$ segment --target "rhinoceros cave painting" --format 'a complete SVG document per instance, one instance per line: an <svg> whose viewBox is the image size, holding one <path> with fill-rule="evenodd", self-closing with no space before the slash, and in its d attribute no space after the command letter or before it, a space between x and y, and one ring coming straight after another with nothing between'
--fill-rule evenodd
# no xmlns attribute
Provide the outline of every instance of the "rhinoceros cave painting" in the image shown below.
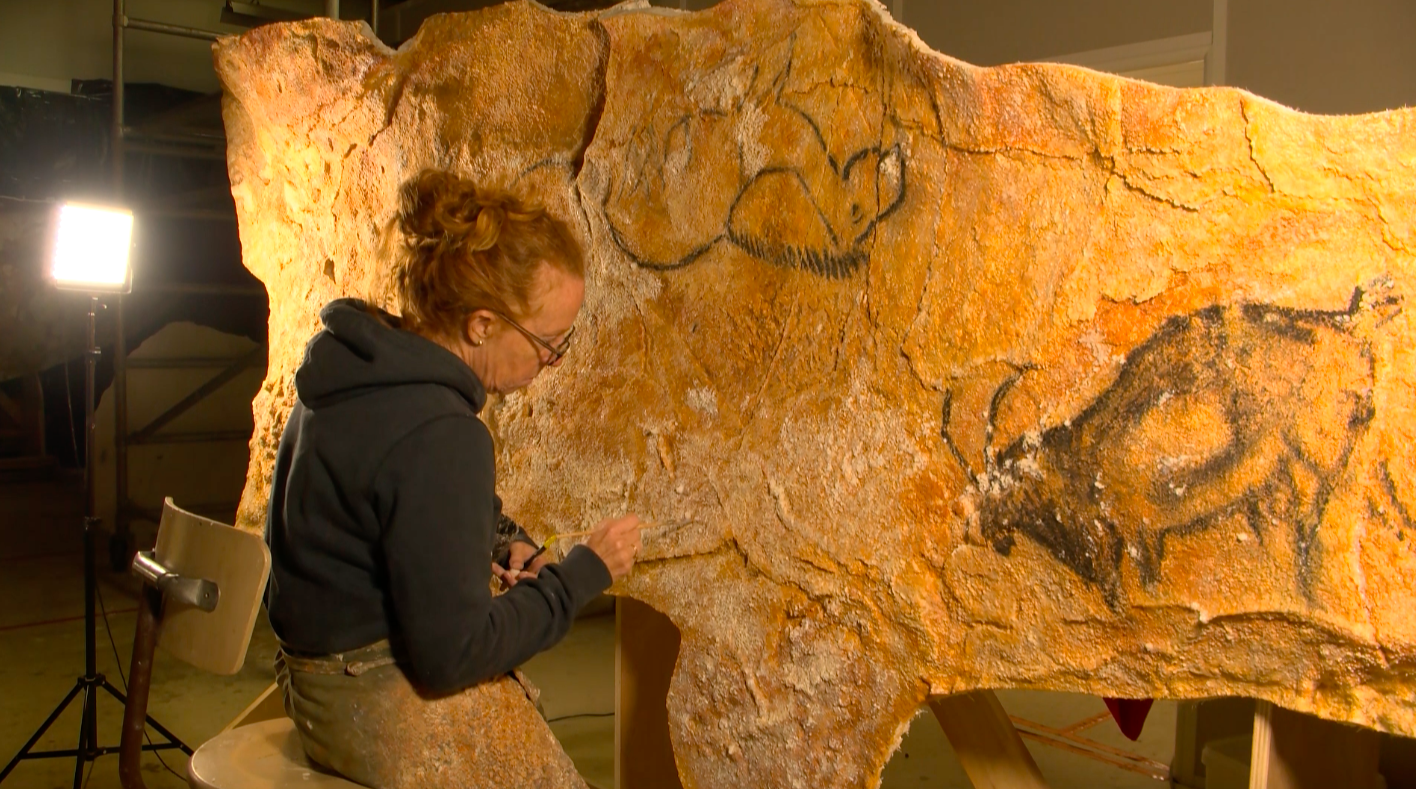
<svg viewBox="0 0 1416 789"><path fill-rule="evenodd" d="M786 96L798 37L791 35L782 47L785 62L773 73L764 73L759 63L737 75L742 63L730 63L707 79L745 82L746 90L724 106L710 106L666 119L666 129L650 123L636 129L627 154L629 169L606 190L602 206L611 240L638 266L661 271L685 267L722 243L731 244L761 261L830 278L848 277L858 271L867 259L867 245L875 229L905 198L907 162L899 144L883 148L877 135L871 140L838 133L831 120L844 110L885 118L879 99L848 88L818 90ZM694 219L664 234L636 231L645 225L636 221L649 211L672 216L693 215ZM702 200L704 183L717 183L725 200Z"/></svg>
<svg viewBox="0 0 1416 789"><path fill-rule="evenodd" d="M653 524L632 574L610 590L663 612L683 635L666 703L675 763L687 786L872 786L924 700L975 689L1027 688L1133 698L1247 696L1326 718L1416 736L1416 320L1409 306L1416 270L1416 109L1351 116L1309 116L1235 88L1173 89L1053 63L979 68L931 50L873 0L725 0L696 13L638 6L562 15L525 0L431 18L395 52L357 24L318 20L268 25L215 45L244 263L270 292L270 356L237 526L261 530L280 431L296 397L292 380L323 303L349 295L392 306L387 228L403 184L429 166L529 193L570 224L586 250L586 296L573 351L524 390L492 400L481 414L495 442L498 492L508 513L540 539L631 510Z"/></svg>

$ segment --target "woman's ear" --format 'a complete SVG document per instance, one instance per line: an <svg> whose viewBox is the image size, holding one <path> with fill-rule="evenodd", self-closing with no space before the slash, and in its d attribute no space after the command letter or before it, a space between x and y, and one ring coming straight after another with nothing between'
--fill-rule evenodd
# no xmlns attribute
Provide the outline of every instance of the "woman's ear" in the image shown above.
<svg viewBox="0 0 1416 789"><path fill-rule="evenodd" d="M471 345L479 347L489 338L493 324L496 320L495 314L485 309L479 309L469 314L465 320L463 326L464 335L463 339Z"/></svg>

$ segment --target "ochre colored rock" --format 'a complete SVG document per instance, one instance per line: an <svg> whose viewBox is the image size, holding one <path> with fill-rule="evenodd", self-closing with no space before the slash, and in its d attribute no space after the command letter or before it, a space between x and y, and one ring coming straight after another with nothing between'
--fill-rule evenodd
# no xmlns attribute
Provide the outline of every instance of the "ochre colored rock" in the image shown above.
<svg viewBox="0 0 1416 789"><path fill-rule="evenodd" d="M324 21L267 26L216 46L225 88L230 167L246 264L271 290L271 372L255 406L257 429L240 525L260 529L275 441L294 396L290 379L324 301L350 293L388 301L389 225L400 183L430 165L528 189L577 227L590 251L587 306L565 365L489 408L507 509L540 533L575 530L627 509L656 522L634 575L616 589L668 614L684 634L668 706L678 765L689 787L872 786L922 698L976 688L1042 688L1131 697L1251 696L1337 720L1416 736L1416 502L1412 295L1416 236L1416 110L1344 118L1307 116L1234 89L1174 90L1054 64L979 69L932 52L869 0L730 0L693 15L629 6L599 15L558 15L526 2L433 18L397 53L357 25Z"/></svg>

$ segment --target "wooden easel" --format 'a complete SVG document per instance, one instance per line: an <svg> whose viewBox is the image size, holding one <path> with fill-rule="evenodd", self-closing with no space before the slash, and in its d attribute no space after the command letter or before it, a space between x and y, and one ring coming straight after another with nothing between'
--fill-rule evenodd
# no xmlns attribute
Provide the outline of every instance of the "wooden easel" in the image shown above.
<svg viewBox="0 0 1416 789"><path fill-rule="evenodd" d="M616 662L615 789L682 789L669 740L665 699L679 645L679 632L665 616L643 603L619 597L616 607ZM976 789L1048 789L1044 779L994 692L981 691L931 699L929 704Z"/></svg>

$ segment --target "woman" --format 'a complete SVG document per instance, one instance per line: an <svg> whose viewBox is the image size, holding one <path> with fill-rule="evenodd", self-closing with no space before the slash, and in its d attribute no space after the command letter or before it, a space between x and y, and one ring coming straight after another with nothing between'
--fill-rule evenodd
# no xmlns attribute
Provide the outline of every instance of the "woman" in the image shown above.
<svg viewBox="0 0 1416 789"><path fill-rule="evenodd" d="M273 561L266 603L281 649L277 664L288 710L313 761L372 787L578 787L584 784L534 708L534 692L511 675L516 666L563 638L579 608L629 571L641 540L636 516L607 520L558 564L541 555L525 567L535 545L518 531L499 566L492 561L500 516L491 436L476 416L489 392L506 393L523 387L566 354L584 292L582 253L565 225L543 211L446 173L424 172L406 187L398 221L408 250L397 279L402 317L394 318L354 300L334 301L320 313L325 328L311 340L295 379L298 396L279 446L266 528ZM508 591L494 598L489 590L494 573Z"/></svg>

